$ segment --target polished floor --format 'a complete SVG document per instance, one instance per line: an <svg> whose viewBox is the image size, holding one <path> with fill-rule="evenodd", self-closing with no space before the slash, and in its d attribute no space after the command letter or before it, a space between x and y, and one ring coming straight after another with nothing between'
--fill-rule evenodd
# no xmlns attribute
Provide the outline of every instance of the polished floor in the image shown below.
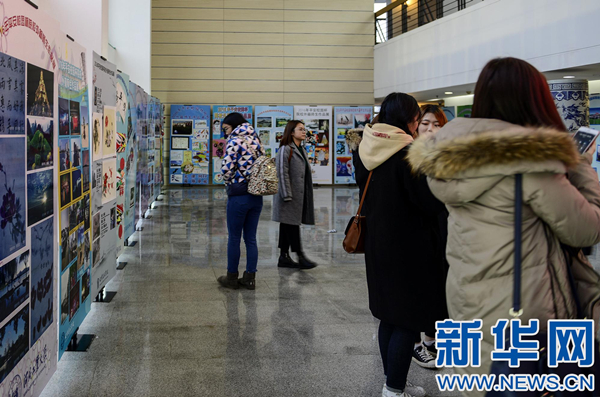
<svg viewBox="0 0 600 397"><path fill-rule="evenodd" d="M219 289L216 278L225 273L227 236L225 216L226 198L222 189L186 188L167 190L143 225L144 229L132 236L139 244L126 248L122 259L129 263L106 288L117 293L112 303L95 303L79 332L98 335L87 353L65 353L54 376L41 396L91 396L208 396L212 397L291 396L380 396L384 379L376 339L377 322L369 313L363 256L346 255L341 246L345 225L358 203L358 190L343 188L319 188L315 190L316 226L302 228L302 237L306 252L321 265L314 270L302 271L276 268L278 224L270 220L271 200L266 198L259 228L259 268L256 291ZM409 377L412 382L424 386L431 396L451 396L459 393L440 393L435 385L434 372L413 365ZM336 228L338 233L327 233Z"/></svg>

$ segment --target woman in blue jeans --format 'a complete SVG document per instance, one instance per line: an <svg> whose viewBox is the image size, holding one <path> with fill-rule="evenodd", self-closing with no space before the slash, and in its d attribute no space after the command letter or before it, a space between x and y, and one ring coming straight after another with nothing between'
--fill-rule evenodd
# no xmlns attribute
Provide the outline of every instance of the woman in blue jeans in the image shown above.
<svg viewBox="0 0 600 397"><path fill-rule="evenodd" d="M227 210L228 243L227 256L227 274L218 278L218 282L225 288L237 289L241 286L251 290L255 289L255 275L257 270L258 250L256 239L257 228L263 205L263 197L249 194L247 190L247 178L256 159L264 154L263 146L253 128L240 113L232 113L223 118L222 129L227 139L226 153L222 163L222 172L228 195ZM238 269L240 257L240 246L242 234L246 245L247 257L246 270L240 280Z"/></svg>

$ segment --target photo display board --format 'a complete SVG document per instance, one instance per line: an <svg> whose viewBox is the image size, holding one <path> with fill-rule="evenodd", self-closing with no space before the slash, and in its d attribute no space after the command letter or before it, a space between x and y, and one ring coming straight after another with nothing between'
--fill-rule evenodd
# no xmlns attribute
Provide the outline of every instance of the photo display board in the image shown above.
<svg viewBox="0 0 600 397"><path fill-rule="evenodd" d="M294 119L302 121L305 125L307 132L304 146L308 155L308 159L311 166L313 183L316 184L332 184L332 155L333 142L331 134L332 118L332 106L294 106Z"/></svg>
<svg viewBox="0 0 600 397"><path fill-rule="evenodd" d="M87 61L85 48L73 42L65 36L58 54L61 58L59 64L59 114L59 177L60 187L58 200L60 208L59 225L59 248L60 270L59 359L67 348L72 337L91 309L91 191L90 112L87 78Z"/></svg>
<svg viewBox="0 0 600 397"><path fill-rule="evenodd" d="M59 60L54 49L62 47L64 35L60 30L56 21L24 2L7 2L2 6L2 38L0 58L0 194L1 203L0 222L0 389L2 396L39 396L56 369L58 353L57 305L59 272L57 235L60 192L58 181L58 102Z"/></svg>
<svg viewBox="0 0 600 397"><path fill-rule="evenodd" d="M210 106L192 105L171 105L171 146L169 162L169 176L171 184L209 185L210 152L210 140L211 110ZM185 147L185 149L176 149L176 147ZM175 138L175 144L172 143Z"/></svg>
<svg viewBox="0 0 600 397"><path fill-rule="evenodd" d="M221 169L222 165L222 161L225 155L226 146L227 142L221 129L221 122L228 114L236 112L242 114L247 121L253 126L253 107L249 105L240 105L228 106L213 106L213 115L211 127L212 129L212 145L211 156L213 168L213 184L224 184ZM181 140L179 144L183 144Z"/></svg>
<svg viewBox="0 0 600 397"><path fill-rule="evenodd" d="M126 169L127 165L127 140L132 127L130 127L129 97L128 93L129 89L129 75L117 71L116 82L116 129L117 133L116 144L116 170L117 174L116 181L116 228L117 240L116 255L117 257L123 252L125 239L129 236L125 235L124 215L127 190L128 190L127 183Z"/></svg>
<svg viewBox="0 0 600 397"><path fill-rule="evenodd" d="M153 200L154 202L160 194L162 184L163 166L162 150L163 142L162 144L163 128L163 106L159 99L155 97L155 108L154 113L155 123L154 127L155 149L154 191Z"/></svg>
<svg viewBox="0 0 600 397"><path fill-rule="evenodd" d="M116 154L117 142L116 112L117 98L117 73L115 65L105 60L94 51L93 56L93 69L92 114L92 230L92 296L96 296L105 285L116 273L117 234L116 229L117 170Z"/></svg>
<svg viewBox="0 0 600 397"><path fill-rule="evenodd" d="M136 181L137 173L138 140L137 137L137 112L135 99L136 99L136 86L133 82L129 81L129 85L127 93L128 97L128 109L126 113L127 119L127 138L126 142L125 183L126 188L124 210L124 235L127 240L135 231L136 221L136 197L138 186Z"/></svg>
<svg viewBox="0 0 600 397"><path fill-rule="evenodd" d="M265 149L265 154L269 157L274 157L278 150L280 142L283 136L283 133L288 122L293 119L294 111L293 106L256 106L255 111L255 119L254 128L259 137L261 142Z"/></svg>
<svg viewBox="0 0 600 397"><path fill-rule="evenodd" d="M140 175L140 186L139 190L140 194L139 209L140 213L140 217L143 217L148 209L150 197L149 184L149 149L148 114L149 101L148 94L139 86L137 94L139 96L139 100L137 101L138 111L138 137L139 141L138 148L138 171Z"/></svg>
<svg viewBox="0 0 600 397"><path fill-rule="evenodd" d="M373 119L373 106L348 106L346 107L335 107L335 126L334 130L335 138L335 184L352 184L356 183L355 176L355 172L352 160L352 154L346 143L346 133L351 129L364 127Z"/></svg>

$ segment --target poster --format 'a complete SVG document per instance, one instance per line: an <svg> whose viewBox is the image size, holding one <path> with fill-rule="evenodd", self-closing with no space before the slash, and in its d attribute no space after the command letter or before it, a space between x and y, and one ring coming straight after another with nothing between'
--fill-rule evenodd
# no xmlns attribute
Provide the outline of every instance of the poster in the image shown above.
<svg viewBox="0 0 600 397"><path fill-rule="evenodd" d="M105 285L116 273L116 259L117 243L116 222L116 186L117 182L116 159L116 143L117 139L116 122L117 90L117 73L115 65L103 59L100 55L93 53L93 86L91 94L92 128L92 135L97 134L93 139L94 146L98 137L100 149L94 148L92 155L92 222L91 245L92 249L91 288L91 297L96 296ZM70 279L69 285L70 291L65 295L69 300L69 311L76 310L75 298L80 297L81 284L78 279ZM99 114L101 115L99 128L96 129Z"/></svg>
<svg viewBox="0 0 600 397"><path fill-rule="evenodd" d="M212 151L213 173L212 184L224 184L221 169L222 160L225 154L226 140L224 137L221 127L221 122L228 114L236 112L242 114L247 121L253 126L253 106L248 106L237 105L233 106L213 106L213 114L211 127L212 133Z"/></svg>
<svg viewBox="0 0 600 397"><path fill-rule="evenodd" d="M89 92L87 82L87 62L86 49L64 36L59 51L59 131L60 165L59 169L60 193L56 198L60 201L59 232L59 252L60 264L59 271L61 275L69 274L74 281L71 285L59 287L61 293L66 291L69 296L78 297L77 301L69 302L68 307L59 306L59 358L63 354L72 337L91 309L91 297L80 301L83 275L90 270L91 263L90 236L91 201L90 181L91 173L90 165L91 157Z"/></svg>
<svg viewBox="0 0 600 397"><path fill-rule="evenodd" d="M294 119L304 121L307 132L307 137L304 143L304 146L308 155L308 159L311 166L313 183L316 184L332 184L333 137L331 136L332 116L332 110L331 106L294 106Z"/></svg>
<svg viewBox="0 0 600 397"><path fill-rule="evenodd" d="M210 136L211 114L210 106L190 105L171 105L171 146L169 166L171 178L169 183L176 184L209 185L210 152ZM184 163L183 158L185 152L189 152L189 160Z"/></svg>
<svg viewBox="0 0 600 397"><path fill-rule="evenodd" d="M138 181L139 186L138 217L143 218L148 210L150 196L148 171L149 173L148 158L149 147L148 120L148 94L142 88L138 86L136 92L138 141Z"/></svg>
<svg viewBox="0 0 600 397"><path fill-rule="evenodd" d="M373 119L373 106L348 106L346 107L334 107L335 117L334 133L335 138L334 155L335 160L334 179L335 184L355 184L355 172L352 160L352 154L346 143L346 133L351 129L363 127Z"/></svg>
<svg viewBox="0 0 600 397"><path fill-rule="evenodd" d="M116 253L117 257L123 252L125 239L130 236L125 236L124 223L126 194L128 189L126 176L127 156L128 122L131 122L129 108L129 76L118 71L117 78L117 85L116 89L117 93L116 120L116 131L117 135L116 144L116 200L117 216L116 221L117 249Z"/></svg>
<svg viewBox="0 0 600 397"><path fill-rule="evenodd" d="M55 300L58 270L56 260L57 239L54 233L58 211L58 106L58 66L57 51L62 35L57 22L24 2L4 2L2 9L0 59L0 205L0 320L0 396L39 396L56 369L58 344Z"/></svg>
<svg viewBox="0 0 600 397"><path fill-rule="evenodd" d="M442 107L443 110L446 116L448 121L449 121L453 120L456 116L456 114L455 107L453 106L449 107Z"/></svg>
<svg viewBox="0 0 600 397"><path fill-rule="evenodd" d="M293 106L256 106L255 111L255 130L259 138L265 149L265 154L269 157L274 157L278 151L279 143L282 138L287 122L293 119Z"/></svg>
<svg viewBox="0 0 600 397"><path fill-rule="evenodd" d="M157 199L160 193L162 182L162 165L163 167L162 151L163 123L163 106L158 98L154 98L155 102L154 115L154 127L155 149L154 185L154 193L153 200Z"/></svg>
<svg viewBox="0 0 600 397"><path fill-rule="evenodd" d="M589 118L590 128L600 130L600 94L589 94ZM593 156L592 166L597 173L600 181L600 142L597 140L595 144L596 146L596 150Z"/></svg>
<svg viewBox="0 0 600 397"><path fill-rule="evenodd" d="M457 110L456 117L460 117L469 118L471 117L472 107L472 105L465 105L463 106L457 106Z"/></svg>
<svg viewBox="0 0 600 397"><path fill-rule="evenodd" d="M133 82L129 81L128 94L128 108L126 112L127 122L126 152L125 174L126 186L124 210L124 238L129 238L135 232L136 216L136 211L135 200L137 188L136 178L137 174L138 141L137 136L137 129L136 94L136 86Z"/></svg>

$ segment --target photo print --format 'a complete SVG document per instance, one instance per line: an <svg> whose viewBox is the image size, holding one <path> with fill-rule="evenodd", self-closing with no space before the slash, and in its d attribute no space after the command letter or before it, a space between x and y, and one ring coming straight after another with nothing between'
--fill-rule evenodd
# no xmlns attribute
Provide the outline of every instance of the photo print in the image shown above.
<svg viewBox="0 0 600 397"><path fill-rule="evenodd" d="M270 117L257 117L257 127L260 128L272 128L272 118Z"/></svg>
<svg viewBox="0 0 600 397"><path fill-rule="evenodd" d="M100 237L100 212L99 212L95 214L94 213L92 224L93 229L92 232L92 239L96 239Z"/></svg>
<svg viewBox="0 0 600 397"><path fill-rule="evenodd" d="M104 158L116 155L116 140L117 136L116 131L116 113L115 108L109 107L105 107L104 112L103 121L104 119L103 128L103 137L102 154Z"/></svg>
<svg viewBox="0 0 600 397"><path fill-rule="evenodd" d="M60 166L59 168L61 172L69 170L72 166L71 157L71 150L70 139L59 139L59 160Z"/></svg>
<svg viewBox="0 0 600 397"><path fill-rule="evenodd" d="M116 226L116 207L112 207L110 211L110 230L113 230Z"/></svg>
<svg viewBox="0 0 600 397"><path fill-rule="evenodd" d="M3 382L6 378L25 355L29 349L29 305L27 305L0 329L0 382Z"/></svg>
<svg viewBox="0 0 600 397"><path fill-rule="evenodd" d="M171 155L170 162L170 166L173 167L179 167L182 165L184 157L184 151L177 151L173 150L170 154Z"/></svg>
<svg viewBox="0 0 600 397"><path fill-rule="evenodd" d="M76 101L70 100L70 127L71 135L81 135L81 128L80 107L80 103Z"/></svg>
<svg viewBox="0 0 600 397"><path fill-rule="evenodd" d="M27 115L52 118L54 116L53 112L54 106L53 100L54 88L54 74L51 72L31 64L27 64Z"/></svg>
<svg viewBox="0 0 600 397"><path fill-rule="evenodd" d="M70 135L70 117L69 100L59 97L59 136L66 136Z"/></svg>
<svg viewBox="0 0 600 397"><path fill-rule="evenodd" d="M53 166L53 125L54 121L50 119L27 117L27 160L28 170L33 170Z"/></svg>
<svg viewBox="0 0 600 397"><path fill-rule="evenodd" d="M25 164L23 158L23 154L25 151L25 143L23 137L11 138L0 138L0 152L2 155L0 158L0 197L2 200L1 206L2 210L0 214L0 261L24 247L26 242L26 220L25 216L26 204L26 189Z"/></svg>
<svg viewBox="0 0 600 397"><path fill-rule="evenodd" d="M89 121L89 108L82 105L80 114L81 120L80 126L81 130L82 148L85 149L89 148L89 128L90 130Z"/></svg>
<svg viewBox="0 0 600 397"><path fill-rule="evenodd" d="M34 344L50 325L53 321L53 238L54 234L53 231L54 219L50 218L32 228L31 233L31 332L31 344Z"/></svg>
<svg viewBox="0 0 600 397"><path fill-rule="evenodd" d="M90 169L89 165L84 165L82 168L82 173L81 171L82 179L82 192L85 193L89 191L90 185Z"/></svg>
<svg viewBox="0 0 600 397"><path fill-rule="evenodd" d="M79 303L80 295L80 281L77 281L72 289L71 288L70 295L70 314L69 319L72 320L72 319L75 315L79 309L80 301Z"/></svg>
<svg viewBox="0 0 600 397"><path fill-rule="evenodd" d="M336 176L341 177L351 177L353 173L352 160L352 158L348 156L341 156L336 158Z"/></svg>
<svg viewBox="0 0 600 397"><path fill-rule="evenodd" d="M93 113L92 118L91 133L92 155L92 159L96 160L102 157L103 133L102 122L103 118L101 113Z"/></svg>
<svg viewBox="0 0 600 397"><path fill-rule="evenodd" d="M353 126L353 115L351 114L336 114L336 119L337 125L342 126L347 126L350 128L354 127Z"/></svg>
<svg viewBox="0 0 600 397"><path fill-rule="evenodd" d="M66 205L70 204L71 200L71 176L69 172L60 176L60 199L61 197L60 204L61 208L65 207Z"/></svg>
<svg viewBox="0 0 600 397"><path fill-rule="evenodd" d="M85 234L83 226L82 226L78 229L77 234L77 260L76 265L78 273L82 268L84 264L85 260L85 248L84 244L85 240Z"/></svg>
<svg viewBox="0 0 600 397"><path fill-rule="evenodd" d="M341 142L339 141L337 142L336 143L336 154L341 155L347 154L346 153L346 146L345 142Z"/></svg>
<svg viewBox="0 0 600 397"><path fill-rule="evenodd" d="M69 235L69 264L73 263L77 256L77 234L78 233L74 232L73 233Z"/></svg>
<svg viewBox="0 0 600 397"><path fill-rule="evenodd" d="M327 119L322 119L320 120L319 121L319 131L324 131L322 132L328 133L329 131L329 120Z"/></svg>
<svg viewBox="0 0 600 397"><path fill-rule="evenodd" d="M62 325L68 318L69 308L69 296L68 294L70 289L69 286L69 271L63 271L65 272L61 275L61 279L60 294L61 299L60 314L61 312L60 321Z"/></svg>
<svg viewBox="0 0 600 397"><path fill-rule="evenodd" d="M315 154L316 162L315 164L323 166L327 166L329 163L329 148L327 147L317 147L315 150Z"/></svg>
<svg viewBox="0 0 600 397"><path fill-rule="evenodd" d="M276 127L279 128L283 128L287 126L287 123L292 119L288 118L276 118Z"/></svg>
<svg viewBox="0 0 600 397"><path fill-rule="evenodd" d="M172 123L172 135L192 135L193 124L193 120L173 120Z"/></svg>
<svg viewBox="0 0 600 397"><path fill-rule="evenodd" d="M171 140L171 149L174 150L188 150L189 148L189 138L187 137L172 137Z"/></svg>
<svg viewBox="0 0 600 397"><path fill-rule="evenodd" d="M71 141L71 149L72 163L72 167L80 167L82 162L81 155L82 157L81 143L81 139L82 138L78 137L76 138L72 138Z"/></svg>
<svg viewBox="0 0 600 397"><path fill-rule="evenodd" d="M86 231L90 229L90 195L88 194L87 193L82 201L83 205L83 216L84 228Z"/></svg>
<svg viewBox="0 0 600 397"><path fill-rule="evenodd" d="M371 114L354 114L355 126L356 128L361 127L365 127L370 121Z"/></svg>
<svg viewBox="0 0 600 397"><path fill-rule="evenodd" d="M116 159L112 159L104 160L102 164L102 204L105 204L111 201L116 199Z"/></svg>
<svg viewBox="0 0 600 397"><path fill-rule="evenodd" d="M0 270L0 322L2 322L23 303L29 298L29 289L30 267L29 263L30 257L30 252L26 251L10 261L1 265Z"/></svg>
<svg viewBox="0 0 600 397"><path fill-rule="evenodd" d="M3 105L2 113L3 117L0 127L0 135L7 134L16 134L21 135L25 133L25 62L9 56L0 52L0 99Z"/></svg>
<svg viewBox="0 0 600 397"><path fill-rule="evenodd" d="M346 139L346 135L348 130L344 128L338 128L337 131L337 139L344 140Z"/></svg>
<svg viewBox="0 0 600 397"><path fill-rule="evenodd" d="M93 254L92 266L95 267L99 264L101 258L100 255L100 238L99 238L95 240L94 239L92 246L92 256Z"/></svg>
<svg viewBox="0 0 600 397"><path fill-rule="evenodd" d="M269 145L270 143L270 130L259 130L258 133L260 141L263 145Z"/></svg>
<svg viewBox="0 0 600 397"><path fill-rule="evenodd" d="M53 169L49 169L36 173L32 173L27 176L27 192L28 198L27 202L28 212L28 227L44 219L53 213L53 200L54 196L53 191Z"/></svg>
<svg viewBox="0 0 600 397"><path fill-rule="evenodd" d="M77 169L72 172L72 200L76 200L80 198L82 194L82 183L81 170Z"/></svg>
<svg viewBox="0 0 600 397"><path fill-rule="evenodd" d="M278 143L282 140L283 136L283 132L279 131L277 132L276 133L276 137L275 135L276 141L276 143Z"/></svg>
<svg viewBox="0 0 600 397"><path fill-rule="evenodd" d="M91 290L91 284L90 269L89 269L83 274L81 282L81 302L85 302L89 295Z"/></svg>
<svg viewBox="0 0 600 397"><path fill-rule="evenodd" d="M316 134L317 144L319 146L329 146L329 133L327 132L318 132L320 133Z"/></svg>

